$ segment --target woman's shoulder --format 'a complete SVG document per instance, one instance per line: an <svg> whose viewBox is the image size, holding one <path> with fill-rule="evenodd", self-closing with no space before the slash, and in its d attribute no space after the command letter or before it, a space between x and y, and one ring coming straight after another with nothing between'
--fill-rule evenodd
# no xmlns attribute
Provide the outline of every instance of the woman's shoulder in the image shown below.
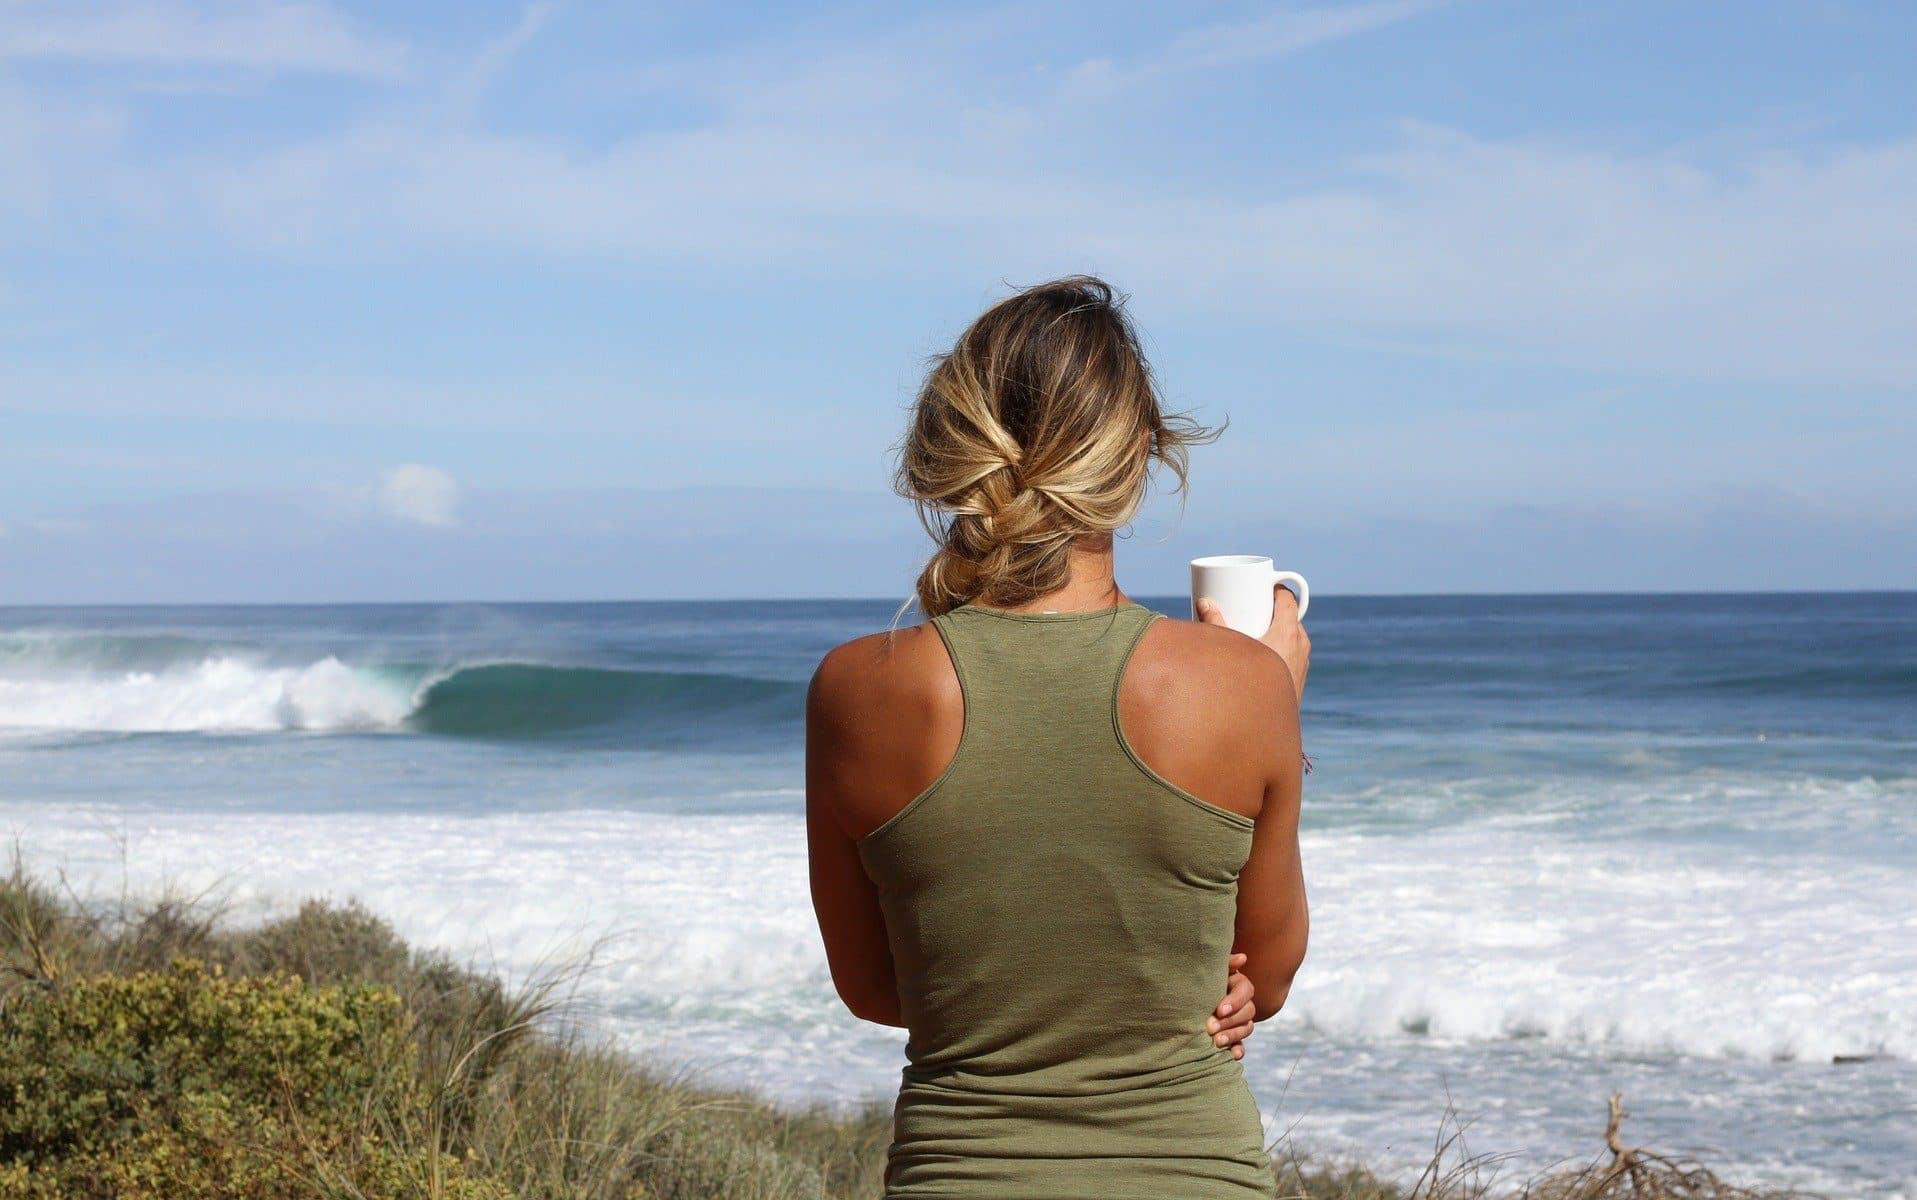
<svg viewBox="0 0 1917 1200"><path fill-rule="evenodd" d="M856 837L881 825L933 781L952 759L964 727L964 702L958 680L936 631L927 624L861 637L833 648L823 658L813 676L807 699L808 802L824 805L847 831Z"/></svg>
<svg viewBox="0 0 1917 1200"><path fill-rule="evenodd" d="M962 712L962 694L947 652L933 627L928 623L877 632L842 643L826 653L814 671L809 690L808 711L815 717L833 715L853 718L865 713L890 713L900 716L930 713L949 705Z"/></svg>
<svg viewBox="0 0 1917 1200"><path fill-rule="evenodd" d="M1225 627L1175 619L1155 620L1141 640L1122 683L1121 701L1128 721L1195 746L1244 744L1246 739L1260 740L1274 725L1295 719L1296 695L1281 657L1261 642Z"/></svg>
<svg viewBox="0 0 1917 1200"><path fill-rule="evenodd" d="M1171 618L1154 620L1139 643L1129 675L1160 688L1182 684L1206 691L1242 695L1262 703L1273 691L1289 693L1289 680L1282 659L1260 641L1222 626Z"/></svg>
<svg viewBox="0 0 1917 1200"><path fill-rule="evenodd" d="M1154 621L1146 631L1120 684L1119 713L1122 732L1140 759L1181 789L1254 819L1262 812L1267 779L1275 766L1287 722L1295 724L1296 698L1280 656L1258 641L1224 627L1173 619Z"/></svg>

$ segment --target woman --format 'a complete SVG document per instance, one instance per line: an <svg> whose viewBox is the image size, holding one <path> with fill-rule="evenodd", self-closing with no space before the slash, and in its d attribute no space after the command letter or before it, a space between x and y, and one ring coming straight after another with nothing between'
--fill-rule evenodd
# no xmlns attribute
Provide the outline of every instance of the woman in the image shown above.
<svg viewBox="0 0 1917 1200"><path fill-rule="evenodd" d="M1296 833L1302 773L1297 709L1310 651L1289 590L1275 589L1272 631L1260 642L1226 629L1212 610L1200 624L1162 618L1127 599L1114 580L1112 533L1132 520L1155 465L1184 481L1188 444L1212 435L1186 418L1164 413L1134 331L1106 283L1077 277L1030 288L991 307L934 366L916 402L897 477L939 543L916 588L929 623L854 640L828 653L811 683L807 719L807 802L813 897L834 981L854 1015L910 1030L886 1175L887 1197L1269 1198L1275 1189L1259 1115L1238 1063L1251 1022L1278 1011L1305 951L1307 918Z"/></svg>

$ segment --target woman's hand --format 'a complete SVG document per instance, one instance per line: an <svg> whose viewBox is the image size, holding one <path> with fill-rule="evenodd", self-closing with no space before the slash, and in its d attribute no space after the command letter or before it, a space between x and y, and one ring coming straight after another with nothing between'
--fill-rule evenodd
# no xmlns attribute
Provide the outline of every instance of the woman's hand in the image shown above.
<svg viewBox="0 0 1917 1200"><path fill-rule="evenodd" d="M1207 1032L1211 1034L1215 1045L1220 1048L1230 1047L1234 1059L1242 1060L1245 1052L1244 1041L1253 1031L1255 1013L1253 985L1241 969L1248 961L1247 954L1235 953L1228 958L1228 983L1226 995L1207 1022Z"/></svg>
<svg viewBox="0 0 1917 1200"><path fill-rule="evenodd" d="M1274 583L1273 610L1270 627L1259 640L1278 654L1287 666L1300 699L1304 690L1310 659L1310 640L1300 622L1296 596L1288 586ZM1214 601L1205 598L1198 603L1198 616L1202 623L1225 626L1223 612Z"/></svg>

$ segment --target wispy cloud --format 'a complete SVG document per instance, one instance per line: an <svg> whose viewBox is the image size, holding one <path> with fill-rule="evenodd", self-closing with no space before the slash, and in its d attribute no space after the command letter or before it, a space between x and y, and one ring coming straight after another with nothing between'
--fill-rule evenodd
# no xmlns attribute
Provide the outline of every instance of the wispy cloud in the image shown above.
<svg viewBox="0 0 1917 1200"><path fill-rule="evenodd" d="M1906 216L1917 195L1917 139L1809 154L1755 153L1727 166L1558 141L1481 139L1456 131L1411 124L1390 149L1350 157L1336 185L1274 185L1268 194L1183 190L1146 181L1061 170L1008 176L953 144L872 151L856 141L806 128L726 124L632 138L595 153L528 136L370 127L220 171L202 193L229 232L260 245L398 246L424 242L633 259L887 270L887 262L1030 274L1092 262L1127 282L1200 305L1223 293L1294 326L1479 353L1727 379L1917 386L1917 350L1901 315L1917 310L1917 229Z"/></svg>
<svg viewBox="0 0 1917 1200"><path fill-rule="evenodd" d="M402 42L363 33L330 7L293 0L125 0L80 4L51 0L8 0L0 5L0 59L42 59L329 73L397 79L408 71L411 58Z"/></svg>
<svg viewBox="0 0 1917 1200"><path fill-rule="evenodd" d="M1061 77L1061 94L1081 98L1114 96L1127 90L1158 85L1186 74L1223 71L1284 58L1396 25L1434 10L1450 0L1378 0L1339 6L1303 7L1282 4L1252 19L1197 26L1176 34L1147 52L1125 59L1098 57L1079 62Z"/></svg>
<svg viewBox="0 0 1917 1200"><path fill-rule="evenodd" d="M489 42L460 69L448 90L457 103L469 106L477 101L511 65L513 61L540 32L549 25L557 14L557 5L549 2L527 4L516 25L505 34Z"/></svg>
<svg viewBox="0 0 1917 1200"><path fill-rule="evenodd" d="M1382 0L1378 2L1316 7L1281 6L1251 20L1210 25L1185 32L1174 38L1158 60L1166 69L1217 67L1279 57L1398 24L1437 8L1444 0Z"/></svg>
<svg viewBox="0 0 1917 1200"><path fill-rule="evenodd" d="M1254 201L1194 204L1183 221L1161 219L1095 233L1112 252L1121 248L1150 278L1193 294L1243 288L1288 321L1517 357L1720 379L1917 387L1917 342L1908 337L1908 313L1917 311L1917 228L1903 215L1917 199L1917 138L1807 153L1753 152L1728 165L1707 165L1679 154L1628 154L1569 141L1477 138L1455 131L1412 124L1396 149L1353 157L1345 182Z"/></svg>

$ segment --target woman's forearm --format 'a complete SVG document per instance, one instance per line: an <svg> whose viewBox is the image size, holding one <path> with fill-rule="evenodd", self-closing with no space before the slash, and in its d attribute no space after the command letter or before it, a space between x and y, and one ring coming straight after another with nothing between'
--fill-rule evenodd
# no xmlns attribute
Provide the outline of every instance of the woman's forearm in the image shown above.
<svg viewBox="0 0 1917 1200"><path fill-rule="evenodd" d="M1288 997L1294 980L1306 956L1309 934L1309 917L1305 898L1301 889L1291 910L1277 928L1261 931L1261 935L1238 947L1247 953L1249 960L1244 970L1254 984L1257 1019L1262 1020L1280 1011Z"/></svg>

